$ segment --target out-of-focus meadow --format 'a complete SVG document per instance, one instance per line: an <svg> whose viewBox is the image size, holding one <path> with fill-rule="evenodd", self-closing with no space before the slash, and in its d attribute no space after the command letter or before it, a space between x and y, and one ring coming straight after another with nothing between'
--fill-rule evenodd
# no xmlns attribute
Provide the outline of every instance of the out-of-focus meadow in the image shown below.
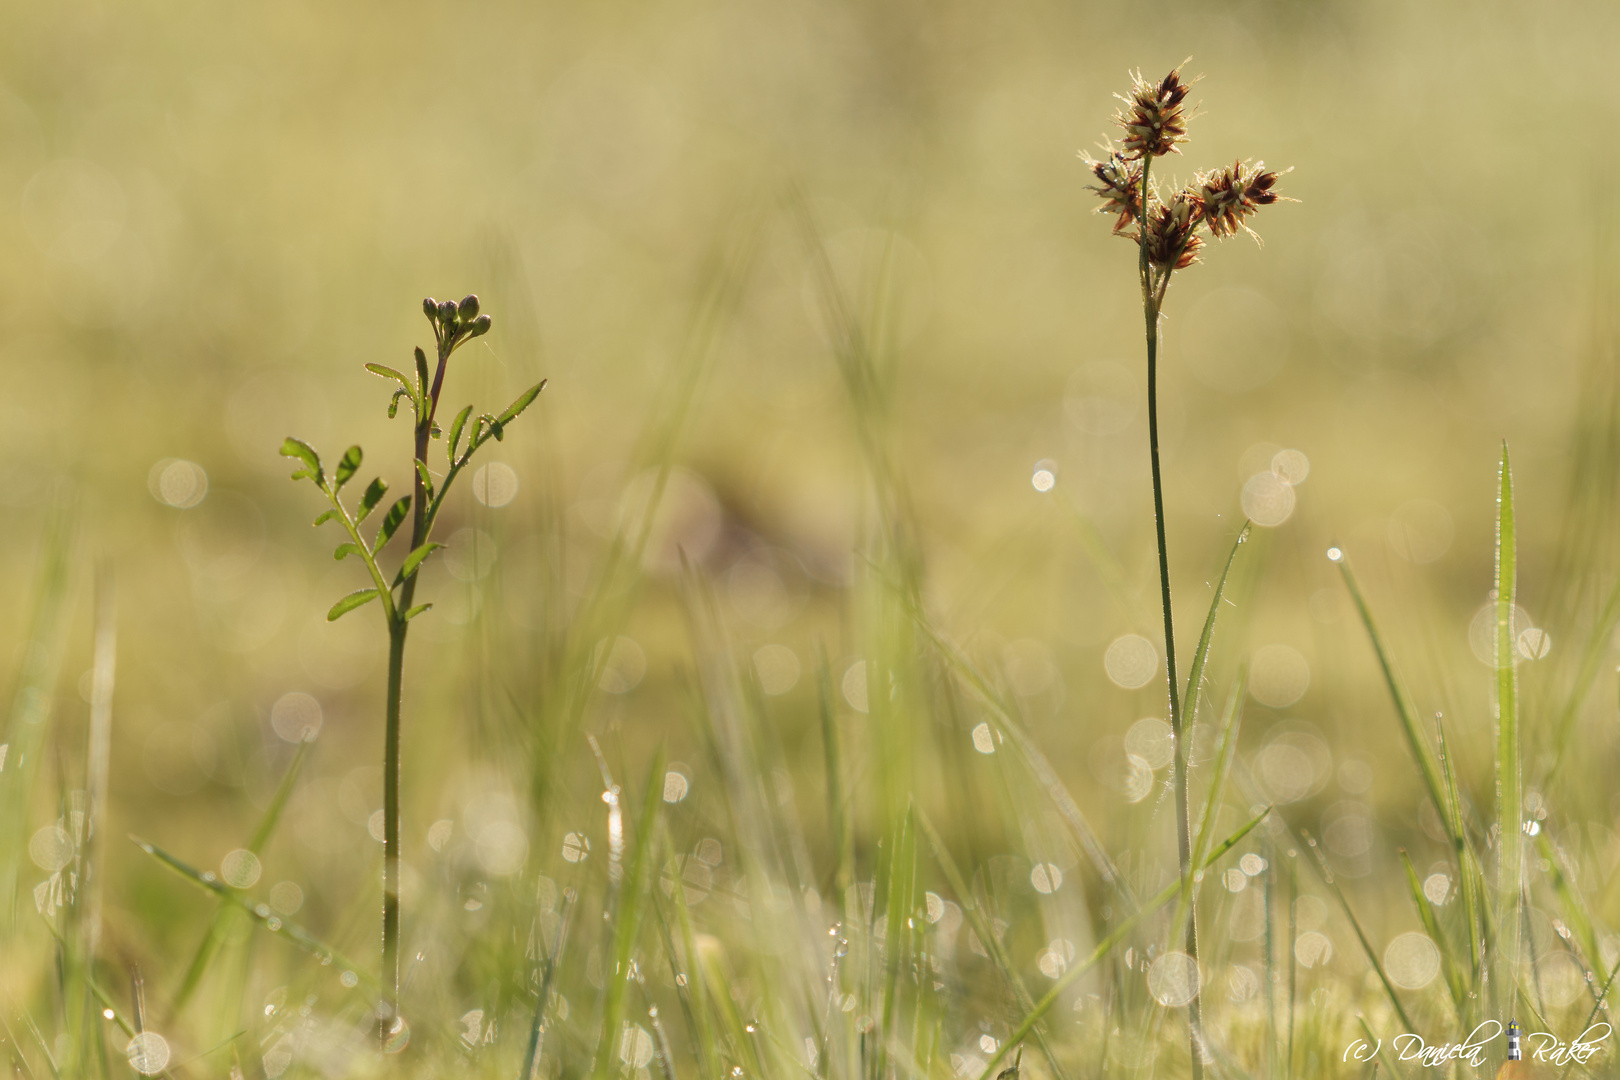
<svg viewBox="0 0 1620 1080"><path fill-rule="evenodd" d="M1255 2L1135 8L1092 4L224 5L72 2L13 7L0 48L0 637L18 696L3 742L43 724L33 787L8 811L16 890L0 938L1 1058L32 1075L69 1048L51 934L86 784L97 585L116 600L116 656L95 984L126 1014L133 965L181 1075L364 1071L367 991L263 930L231 929L202 999L170 1007L214 911L212 899L123 838L134 833L211 873L255 829L306 725L320 733L245 895L374 969L385 635L370 608L328 624L327 607L362 582L276 449L294 434L334 456L353 441L404 491L410 438L365 362L402 367L429 336L419 299L478 293L495 327L451 361L448 399L497 408L542 376L549 387L451 501L410 644L404 739L407 995L416 1068L515 1073L565 886L581 897L539 1068L583 1073L609 1014L612 1068L672 1070L975 1075L1024 1013L971 931L916 952L956 1004L922 1006L932 1037L882 1012L836 954L826 998L828 924L895 901L895 843L912 845L917 911L958 935L963 905L905 812L923 806L1008 931L1007 952L1036 997L1102 937L1111 896L996 719L1020 721L1141 896L1175 877L1174 841L1164 709L1135 250L1097 216L1078 148L1096 149L1132 67L1157 76L1191 53L1200 110L1174 175L1262 157L1291 198L1177 278L1167 300L1162 372L1169 545L1185 651L1245 512L1262 523L1234 572L1203 718L1213 729L1242 657L1252 665L1226 836L1263 804L1318 836L1381 959L1436 1043L1458 1025L1424 948L1385 949L1422 926L1394 849L1404 845L1444 918L1460 872L1411 763L1366 635L1324 550L1338 543L1356 566L1423 717L1442 710L1464 794L1487 820L1494 797L1490 587L1500 442L1512 449L1527 657L1520 670L1527 812L1557 837L1601 957L1570 947L1548 857L1532 875L1528 986L1570 1035L1616 955L1615 654L1598 607L1614 579L1616 478L1614 53L1620 11L1610 6ZM1281 1077L1278 985L1295 988L1300 1070L1336 1068L1357 1006L1377 1020L1381 991L1330 890L1301 862L1293 922L1273 928L1252 901L1289 840L1271 825L1205 881L1204 1007L1222 1069ZM656 865L686 885L650 889L635 1002L614 1014L613 937L599 913L623 882L601 795L605 769L635 805L658 746L670 759ZM1133 1040L1152 1012L1144 951L1067 988L1045 1034L1079 1076L1153 1065ZM714 1036L668 974L696 941L711 992L768 1032ZM1598 672L1548 790L1558 723L1585 657ZM615 571L616 535L657 496L648 545ZM846 300L872 381L853 369L828 289ZM881 971L883 934L870 921L850 954ZM1186 1070L1186 1043L1165 1034L1160 1070ZM829 799L827 730L846 754ZM806 1005L783 988L796 949ZM107 1025L113 1073L129 1039Z"/></svg>

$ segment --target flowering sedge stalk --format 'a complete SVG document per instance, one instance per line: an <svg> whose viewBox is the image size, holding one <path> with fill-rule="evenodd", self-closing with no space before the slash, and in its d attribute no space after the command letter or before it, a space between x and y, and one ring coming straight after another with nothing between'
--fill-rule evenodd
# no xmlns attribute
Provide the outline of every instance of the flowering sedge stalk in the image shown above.
<svg viewBox="0 0 1620 1080"><path fill-rule="evenodd" d="M1185 103L1190 87L1177 68L1155 84L1133 72L1131 94L1119 97L1125 107L1113 117L1124 133L1121 147L1105 146L1106 157L1086 160L1098 184L1092 188L1104 202L1098 211L1115 215L1114 232L1137 242L1145 324L1150 455L1167 674L1169 719L1175 744L1174 773L1178 851L1184 902L1192 899L1192 860L1188 791L1187 718L1183 716L1176 661L1172 595L1169 576L1157 410L1158 320L1172 274L1199 261L1203 231L1220 240L1249 229L1246 222L1261 206L1277 202L1276 174L1238 161L1231 167L1197 175L1193 183L1166 200L1159 196L1151 180L1153 158L1179 152L1188 130ZM1189 1044L1193 1078L1199 1080L1205 1055L1199 997L1189 1003ZM1198 959L1196 907L1190 904L1184 946L1195 966Z"/></svg>
<svg viewBox="0 0 1620 1080"><path fill-rule="evenodd" d="M450 487L475 454L489 439L502 440L506 426L531 404L545 385L544 381L529 389L498 416L484 413L468 426L472 405L461 409L445 434L435 422L449 357L461 345L490 331L491 316L479 313L479 299L471 294L459 302L425 299L422 307L435 332L437 365L430 378L426 353L415 349L415 378L380 364L366 364L370 372L397 383L387 413L395 418L402 398L410 405L413 418L413 492L390 505L370 543L359 528L383 500L388 485L379 477L370 482L353 511L340 500L341 489L358 473L364 454L358 445L349 448L329 476L314 449L296 438L287 438L280 452L303 464L292 479L310 478L331 504L313 523L317 526L336 519L349 536L334 552L334 559L359 556L373 585L342 597L327 613L330 622L374 600L379 600L390 643L385 720L384 779L384 858L381 998L377 1010L379 1042L385 1051L401 1049L409 1034L399 1014L400 725L405 647L410 620L430 610L431 604L414 605L420 567L439 545L429 538ZM409 551L392 578L380 567L379 555L410 514L412 519ZM448 470L436 485L427 463L429 443L446 434Z"/></svg>

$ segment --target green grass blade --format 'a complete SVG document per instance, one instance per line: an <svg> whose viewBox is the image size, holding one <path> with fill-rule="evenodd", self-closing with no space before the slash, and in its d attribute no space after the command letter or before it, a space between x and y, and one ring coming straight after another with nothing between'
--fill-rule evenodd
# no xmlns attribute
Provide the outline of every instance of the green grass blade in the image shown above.
<svg viewBox="0 0 1620 1080"><path fill-rule="evenodd" d="M831 665L824 646L818 646L817 691L823 743L828 827L829 837L835 851L834 894L842 898L853 880L854 837L848 819L848 807L843 785L843 759Z"/></svg>
<svg viewBox="0 0 1620 1080"><path fill-rule="evenodd" d="M1504 932L1497 958L1503 972L1517 972L1521 948L1521 900L1523 885L1521 844L1522 828L1522 801L1518 727L1517 644L1514 636L1513 615L1516 597L1516 538L1510 460L1505 442L1501 457L1496 552L1496 609L1495 654L1498 723L1496 765L1498 798L1497 813L1499 831L1497 913L1497 926Z"/></svg>
<svg viewBox="0 0 1620 1080"><path fill-rule="evenodd" d="M1536 836L1537 849L1541 857L1549 866L1554 894L1558 897L1564 918L1587 972L1589 989L1595 985L1596 975L1601 969L1602 959L1591 913L1571 879L1566 854L1552 844L1544 830Z"/></svg>
<svg viewBox="0 0 1620 1080"><path fill-rule="evenodd" d="M1233 544L1216 585L1207 616L1188 673L1186 690L1183 696L1184 708L1183 714L1186 724L1196 723L1197 709L1201 695L1203 677L1212 643L1214 630L1224 597L1225 588L1238 551L1247 541L1251 528L1251 522L1245 521Z"/></svg>
<svg viewBox="0 0 1620 1080"><path fill-rule="evenodd" d="M1239 669L1237 680L1229 697L1222 723L1222 740L1216 759L1215 773L1212 777L1197 835L1194 842L1190 867L1202 867L1208 846L1211 842L1231 765L1233 760L1247 686L1247 665ZM1170 924L1172 942L1185 939L1185 921L1197 903L1198 886L1189 872L1176 908L1176 913Z"/></svg>
<svg viewBox="0 0 1620 1080"><path fill-rule="evenodd" d="M206 875L151 842L132 836L131 840L146 853L187 881L247 913L273 934L286 939L324 964L337 964L354 973L360 981L374 990L381 989L376 976L320 941L301 926L273 915L268 908L250 905L233 889L219 881L212 874Z"/></svg>
<svg viewBox="0 0 1620 1080"><path fill-rule="evenodd" d="M617 1043L623 1021L627 990L644 907L649 900L656 855L657 824L663 803L662 794L665 779L664 756L662 750L654 755L644 789L631 857L624 871L624 880L614 918L614 968L607 974L601 1026L599 1032L594 1076L601 1080L609 1080L618 1056Z"/></svg>
<svg viewBox="0 0 1620 1080"><path fill-rule="evenodd" d="M1484 891L1482 867L1468 838L1459 787L1446 739L1443 718L1436 717L1436 733L1439 745L1439 757L1450 815L1462 828L1451 838L1454 855L1457 861L1459 886L1464 907L1464 919L1469 945L1469 990L1477 995L1485 957L1485 932L1482 915ZM1476 1009L1480 1006L1476 998Z"/></svg>
<svg viewBox="0 0 1620 1080"><path fill-rule="evenodd" d="M1393 700L1405 739L1419 769L1428 795L1454 841L1462 835L1462 822L1453 819L1447 810L1448 803L1444 797L1440 773L1435 757L1420 726L1416 709L1396 672L1386 645L1373 617L1370 607L1350 566L1348 557L1340 554L1335 559L1372 645L1387 687Z"/></svg>
<svg viewBox="0 0 1620 1080"><path fill-rule="evenodd" d="M563 895L564 902L555 939L548 953L537 997L523 1064L518 1080L535 1080L535 1070L545 1029L545 1020L560 958L567 943L577 892L572 888L567 888Z"/></svg>
<svg viewBox="0 0 1620 1080"><path fill-rule="evenodd" d="M1320 878L1334 896L1350 924L1367 958L1384 989L1388 998L1404 1026L1403 1031L1417 1031L1388 977L1376 952L1326 861L1314 837L1302 832L1301 836L1304 845L1311 853Z"/></svg>
<svg viewBox="0 0 1620 1080"><path fill-rule="evenodd" d="M1399 856L1403 866L1414 905L1427 934L1440 951L1444 978L1460 1022L1466 1018L1467 990L1462 979L1449 938L1442 932L1432 905L1425 894L1419 877L1405 847L1399 849Z"/></svg>
<svg viewBox="0 0 1620 1080"><path fill-rule="evenodd" d="M172 1008L176 1014L182 1010L200 985L209 967L241 915L236 909L222 904L217 907L209 929L196 951L173 1001ZM247 849L257 855L264 849L274 832L314 743L313 738L306 738L299 746L251 837Z"/></svg>
<svg viewBox="0 0 1620 1080"><path fill-rule="evenodd" d="M1177 879L1148 900L1140 910L1122 921L1098 944L1087 958L1065 972L1041 998L988 1061L977 1080L994 1080L998 1065L1012 1049L1029 1036L1039 1021L1057 1002L1064 991L1105 957L1145 918L1170 902L1181 891L1181 882ZM1200 869L1207 869L1243 840L1272 810L1269 806L1216 847Z"/></svg>
<svg viewBox="0 0 1620 1080"><path fill-rule="evenodd" d="M1012 993L1019 1008L1028 1016L1035 1016L1038 1007L1002 944L937 830L922 809L914 806L913 815L947 881L960 900L964 915ZM1063 1075L1042 1029L1032 1024L1026 1035L1032 1034L1055 1077Z"/></svg>

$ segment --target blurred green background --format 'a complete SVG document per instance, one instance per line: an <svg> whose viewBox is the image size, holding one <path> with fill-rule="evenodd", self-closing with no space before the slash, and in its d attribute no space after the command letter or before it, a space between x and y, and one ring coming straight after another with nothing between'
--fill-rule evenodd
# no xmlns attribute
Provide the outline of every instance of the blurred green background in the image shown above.
<svg viewBox="0 0 1620 1080"><path fill-rule="evenodd" d="M1473 659L1468 629L1490 586L1498 445L1511 443L1521 511L1522 606L1552 647L1524 676L1528 695L1556 696L1613 554L1614 54L1620 10L1608 4L1264 2L1126 7L1056 3L123 4L74 2L12 8L0 49L0 471L5 655L23 655L36 552L52 507L71 507L78 545L55 722L64 746L83 745L94 565L117 579L119 645L110 832L149 835L202 866L239 844L291 752L272 714L319 702L321 741L264 879L298 881L317 925L351 911L365 942L384 647L369 610L329 626L323 613L361 575L307 525L320 508L275 450L292 433L333 456L356 440L399 489L410 435L363 362L402 366L429 335L418 300L478 292L496 328L454 358L448 398L496 408L542 376L549 388L447 512L451 547L422 586L439 608L417 627L406 729L407 835L462 815L471 793L526 788L532 720L549 695L542 639L585 594L619 515L647 498L650 431L680 413L673 474L630 613L585 726L627 744L636 777L653 740L695 760L687 711L694 651L676 594L681 553L711 580L735 645L780 707L782 740L808 771L819 768L813 668L823 646L847 708L866 693L848 674L861 646L845 605L872 522L868 481L794 208L807 209L849 294L889 297L895 470L904 475L940 623L1007 680L1046 751L1108 836L1129 832L1111 766L1133 721L1164 713L1158 682L1127 690L1104 669L1105 650L1125 633L1158 639L1136 252L1097 216L1078 148L1096 149L1132 67L1155 77L1189 54L1200 102L1177 178L1242 157L1291 170L1258 232L1216 246L1171 285L1162 355L1169 539L1187 651L1255 474L1279 523L1263 535L1226 656L1280 644L1270 710L1260 661L1245 753L1290 723L1313 738L1312 813L1359 798L1387 829L1416 827L1415 789L1366 643L1323 551L1338 542L1363 573L1426 711L1445 709L1469 736L1458 757L1482 797L1490 790L1489 670ZM110 947L132 959L187 953L202 901L115 843L108 877ZM1583 733L1583 813L1611 817L1599 777L1615 750L1611 649ZM688 324L722 253L748 253L711 346L693 346ZM588 752L571 742L558 769L596 778ZM1545 726L1526 721L1531 758L1551 745ZM1350 840L1340 854L1349 873L1369 848Z"/></svg>

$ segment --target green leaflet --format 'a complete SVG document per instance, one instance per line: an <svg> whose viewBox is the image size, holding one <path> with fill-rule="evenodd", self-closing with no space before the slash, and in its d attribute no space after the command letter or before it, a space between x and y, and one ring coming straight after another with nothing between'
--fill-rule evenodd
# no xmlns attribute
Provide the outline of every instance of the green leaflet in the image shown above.
<svg viewBox="0 0 1620 1080"><path fill-rule="evenodd" d="M367 589L359 590L347 595L334 604L327 614L327 621L335 621L347 613L375 599L380 595L379 590L374 587Z"/></svg>

